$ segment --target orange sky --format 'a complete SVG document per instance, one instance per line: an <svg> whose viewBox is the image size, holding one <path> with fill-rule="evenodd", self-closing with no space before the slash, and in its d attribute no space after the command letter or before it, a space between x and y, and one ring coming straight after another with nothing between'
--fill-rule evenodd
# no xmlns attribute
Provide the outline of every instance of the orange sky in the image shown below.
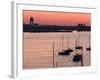
<svg viewBox="0 0 100 80"><path fill-rule="evenodd" d="M34 23L39 23L41 25L69 25L69 26L73 25L77 25L79 23L83 23L90 26L91 24L91 14L89 13L82 13L68 12L57 12L43 11L34 11L24 10L23 13L23 20L25 24L28 24L29 22L30 17L32 16L34 19Z"/></svg>

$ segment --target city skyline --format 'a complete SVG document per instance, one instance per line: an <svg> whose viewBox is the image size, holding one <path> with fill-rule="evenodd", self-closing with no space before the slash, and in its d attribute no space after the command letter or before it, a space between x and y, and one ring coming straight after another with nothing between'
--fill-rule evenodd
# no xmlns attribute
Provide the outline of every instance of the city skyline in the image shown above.
<svg viewBox="0 0 100 80"><path fill-rule="evenodd" d="M26 24L30 24L30 17L33 17L34 19L34 23L37 23L41 25L52 25L67 26L76 26L76 25L81 23L86 25L87 26L91 26L91 14L89 13L83 13L69 12L57 12L43 11L34 11L24 10L23 13L23 23Z"/></svg>

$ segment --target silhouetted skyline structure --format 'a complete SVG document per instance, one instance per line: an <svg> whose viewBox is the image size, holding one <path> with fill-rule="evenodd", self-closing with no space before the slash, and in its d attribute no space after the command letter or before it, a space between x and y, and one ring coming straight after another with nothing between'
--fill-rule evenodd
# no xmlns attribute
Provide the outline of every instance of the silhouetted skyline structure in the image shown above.
<svg viewBox="0 0 100 80"><path fill-rule="evenodd" d="M30 17L30 24L34 24L34 18L32 17Z"/></svg>
<svg viewBox="0 0 100 80"><path fill-rule="evenodd" d="M53 25L39 25L39 24L34 22L34 18L32 17L30 17L30 24L23 24L23 32L71 32L75 30L78 31L90 31L91 30L90 26L86 26L85 24L79 23L78 22L77 26L69 26L65 25L67 26Z"/></svg>

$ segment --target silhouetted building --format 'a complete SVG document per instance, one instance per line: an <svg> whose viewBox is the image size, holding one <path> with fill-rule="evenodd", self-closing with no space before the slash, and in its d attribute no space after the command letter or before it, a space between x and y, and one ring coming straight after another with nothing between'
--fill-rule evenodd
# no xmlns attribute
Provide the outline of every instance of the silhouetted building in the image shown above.
<svg viewBox="0 0 100 80"><path fill-rule="evenodd" d="M87 25L84 24L78 24L78 27L83 27Z"/></svg>
<svg viewBox="0 0 100 80"><path fill-rule="evenodd" d="M84 26L86 26L85 23Z"/></svg>
<svg viewBox="0 0 100 80"><path fill-rule="evenodd" d="M34 24L34 18L32 17L30 17L30 24Z"/></svg>
<svg viewBox="0 0 100 80"><path fill-rule="evenodd" d="M78 24L78 27L83 27L85 25L83 24Z"/></svg>

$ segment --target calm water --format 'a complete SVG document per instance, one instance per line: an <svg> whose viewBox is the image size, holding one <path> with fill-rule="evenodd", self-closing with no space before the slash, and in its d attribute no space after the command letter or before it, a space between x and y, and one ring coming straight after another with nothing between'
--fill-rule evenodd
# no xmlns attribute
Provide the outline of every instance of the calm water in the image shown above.
<svg viewBox="0 0 100 80"><path fill-rule="evenodd" d="M89 66L90 64L90 52L88 51L86 51L86 47L87 49L90 45L90 32L61 32L63 33L59 32L53 32L51 33L24 33L24 43L23 48L24 50L23 55L24 53L23 64L23 68L26 69L43 68L61 67L70 67L81 66L81 61L77 62L78 63L74 62L73 61L73 57L76 53L75 47L76 45L79 46L79 45L83 47L82 53L83 55L83 65L85 66ZM74 50L69 56L60 56L59 57L58 52L65 50L63 49L67 49L70 48ZM81 54L81 50L76 51L80 54ZM54 52L54 56L53 54Z"/></svg>

